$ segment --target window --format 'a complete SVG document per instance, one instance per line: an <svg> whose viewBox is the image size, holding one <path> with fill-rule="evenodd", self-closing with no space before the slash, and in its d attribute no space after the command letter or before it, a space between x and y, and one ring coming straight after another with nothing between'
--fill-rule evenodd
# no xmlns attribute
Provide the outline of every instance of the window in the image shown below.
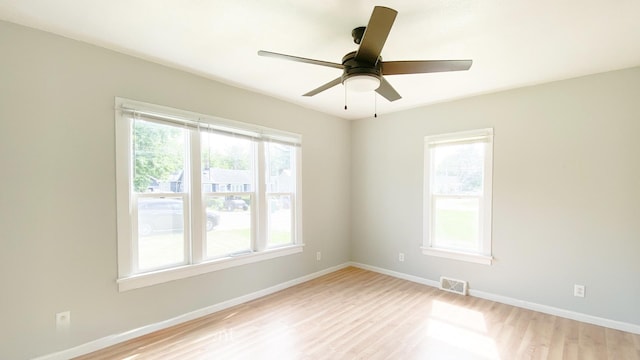
<svg viewBox="0 0 640 360"><path fill-rule="evenodd" d="M124 99L116 98L116 133L119 287L121 291L177 279L302 251L300 200L300 135Z"/></svg>
<svg viewBox="0 0 640 360"><path fill-rule="evenodd" d="M493 129L485 129L430 136L425 137L425 189L424 194L425 223L423 254L487 264L491 264L491 202Z"/></svg>

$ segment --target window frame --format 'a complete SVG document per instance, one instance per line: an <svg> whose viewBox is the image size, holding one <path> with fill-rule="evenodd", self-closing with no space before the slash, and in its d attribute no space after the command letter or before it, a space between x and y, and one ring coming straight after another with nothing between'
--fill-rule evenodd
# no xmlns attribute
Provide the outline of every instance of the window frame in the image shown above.
<svg viewBox="0 0 640 360"><path fill-rule="evenodd" d="M301 153L302 135L264 127L128 99L115 97L116 183L118 286L120 292L224 269L302 252L304 245L302 240ZM137 240L136 226L137 208L133 202L141 195L133 191L131 181L133 174L133 145L132 138L133 116L140 116L147 120L168 123L174 126L184 123L187 128L187 156L184 180L189 182L184 193L166 193L167 196L184 198L185 234L185 263L143 272L138 271L134 257ZM205 128L225 134L251 138L255 142L254 161L255 188L253 192L251 223L252 229L251 252L210 259L206 257L205 208L204 198L208 193L204 192L201 183L201 134ZM276 142L295 147L295 183L292 214L292 243L275 248L267 248L265 223L261 219L266 213L266 188L264 180L265 174L264 143ZM149 197L162 196L163 192L155 194ZM224 191L216 194L227 195Z"/></svg>
<svg viewBox="0 0 640 360"><path fill-rule="evenodd" d="M424 255L433 256L464 261L481 264L491 265L493 261L492 250L492 189L493 167L493 127L473 130L425 136L424 141L424 183L423 206L423 243L421 248ZM434 169L432 169L433 157L432 149L438 146L470 144L480 142L486 143L483 162L483 191L481 195L451 195L433 194L431 190L434 185ZM434 207L436 198L468 198L478 198L479 202L478 210L479 220L479 242L478 251L469 251L435 246L433 236L435 227L433 223Z"/></svg>

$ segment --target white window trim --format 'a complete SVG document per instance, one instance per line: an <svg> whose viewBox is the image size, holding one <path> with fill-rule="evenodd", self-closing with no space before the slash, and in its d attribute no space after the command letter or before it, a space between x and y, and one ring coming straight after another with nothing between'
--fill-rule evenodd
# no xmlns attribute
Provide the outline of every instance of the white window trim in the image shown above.
<svg viewBox="0 0 640 360"><path fill-rule="evenodd" d="M266 250L262 251L243 254L236 256L222 258L197 264L192 264L179 267L134 275L117 279L118 287L120 292L186 278L229 268L294 254L299 253L303 251L304 244L295 244Z"/></svg>
<svg viewBox="0 0 640 360"><path fill-rule="evenodd" d="M493 256L488 256L477 254L461 252L451 250L429 247L421 247L423 255L426 255L450 259L463 261L487 265L491 265L493 260Z"/></svg>
<svg viewBox="0 0 640 360"><path fill-rule="evenodd" d="M421 248L424 255L432 256L481 264L491 265L493 261L492 250L492 191L493 159L493 128L486 128L474 130L443 134L426 136L424 140L424 185L423 208L424 212L423 223L423 244ZM476 142L483 139L489 142L490 146L485 147L483 195L480 200L482 218L480 222L481 248L480 252L468 252L436 247L431 243L432 216L431 215L433 199L431 195L431 154L430 147L444 145L448 143L457 144Z"/></svg>
<svg viewBox="0 0 640 360"><path fill-rule="evenodd" d="M301 135L254 125L147 103L116 97L115 102L116 156L117 224L118 288L121 292L216 271L302 252L304 245L302 238L301 173ZM257 145L261 146L266 141L278 142L297 146L295 195L293 199L292 217L295 217L292 233L295 243L267 249L265 245L258 245L255 251L209 260L203 260L202 245L197 241L188 244L193 254L190 263L160 270L142 273L135 273L133 261L132 236L134 226L133 221L131 201L133 195L130 183L132 168L130 157L132 146L130 135L132 123L124 113L133 111L150 116L170 117L173 122L188 124L193 127L199 124L210 124L211 128L224 133L231 130L244 136L262 139ZM191 188L192 205L200 209L202 193L198 176L190 181L198 185ZM191 230L195 238L202 238L202 224L195 220ZM199 134L191 133L191 145L199 141ZM255 172L261 172L265 167L258 167ZM260 193L256 190L256 196L260 198Z"/></svg>

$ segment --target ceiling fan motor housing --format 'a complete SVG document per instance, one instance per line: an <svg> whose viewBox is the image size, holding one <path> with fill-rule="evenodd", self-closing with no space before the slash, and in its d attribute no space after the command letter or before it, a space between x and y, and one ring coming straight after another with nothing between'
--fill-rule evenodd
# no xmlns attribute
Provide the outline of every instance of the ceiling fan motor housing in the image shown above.
<svg viewBox="0 0 640 360"><path fill-rule="evenodd" d="M342 77L343 84L348 78L355 76L363 75L375 77L379 79L381 78L381 56L375 64L372 64L355 60L356 50L347 54L343 57L342 62L344 69Z"/></svg>

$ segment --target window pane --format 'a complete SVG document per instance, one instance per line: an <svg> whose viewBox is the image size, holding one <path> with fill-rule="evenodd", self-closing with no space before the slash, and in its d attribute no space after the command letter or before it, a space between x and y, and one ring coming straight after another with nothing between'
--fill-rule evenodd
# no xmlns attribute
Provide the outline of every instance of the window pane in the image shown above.
<svg viewBox="0 0 640 360"><path fill-rule="evenodd" d="M179 264L185 262L184 205L181 198L139 198L137 203L138 209L138 266L140 270L146 270L163 267L174 264Z"/></svg>
<svg viewBox="0 0 640 360"><path fill-rule="evenodd" d="M206 258L212 258L221 257L235 253L251 251L252 246L251 241L251 195L244 195L242 196L208 196L205 198L206 204L207 222L206 229Z"/></svg>
<svg viewBox="0 0 640 360"><path fill-rule="evenodd" d="M436 247L465 250L479 250L479 199L475 198L460 198L456 199L448 198L434 198L434 217L433 221L434 227L433 233L434 237L433 245Z"/></svg>
<svg viewBox="0 0 640 360"><path fill-rule="evenodd" d="M184 192L184 175L186 152L186 137L187 131L182 128L140 120L133 120L133 188L135 192Z"/></svg>
<svg viewBox="0 0 640 360"><path fill-rule="evenodd" d="M279 195L275 196L268 196L268 235L267 246L272 247L290 244L293 242L292 235L292 214L291 212L292 196L288 195Z"/></svg>
<svg viewBox="0 0 640 360"><path fill-rule="evenodd" d="M267 151L267 161L268 165L267 180L268 181L267 192L295 192L294 165L295 148L291 146L274 143L269 143L266 145Z"/></svg>
<svg viewBox="0 0 640 360"><path fill-rule="evenodd" d="M202 180L204 192L250 192L254 191L253 153L253 142L247 139L233 137L212 133L203 133L201 138L202 150Z"/></svg>
<svg viewBox="0 0 640 360"><path fill-rule="evenodd" d="M484 168L483 163L485 146L484 142L477 143L439 146L432 149L433 158L433 168L435 176L433 179L433 188L432 193L446 195L481 195L483 187L483 174Z"/></svg>
<svg viewBox="0 0 640 360"><path fill-rule="evenodd" d="M292 231L292 206L293 196L292 194L295 190L295 147L291 146L274 143L269 143L265 145L267 152L267 163L268 167L267 172L267 193L273 193L267 195L268 217L267 242L267 247L274 247L291 244L294 242Z"/></svg>

